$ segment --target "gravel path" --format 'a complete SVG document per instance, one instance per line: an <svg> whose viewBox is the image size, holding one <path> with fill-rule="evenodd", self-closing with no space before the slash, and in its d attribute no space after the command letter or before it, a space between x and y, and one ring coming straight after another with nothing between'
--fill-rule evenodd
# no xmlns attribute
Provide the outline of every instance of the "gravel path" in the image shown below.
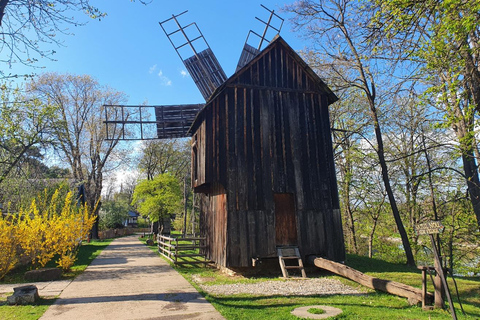
<svg viewBox="0 0 480 320"><path fill-rule="evenodd" d="M361 294L361 292L349 286L342 284L339 280L324 278L311 278L311 279L276 281L268 281L246 284L211 285L198 284L202 289L208 293L225 295L242 294L249 294L262 296L279 295L287 296L292 295L323 295L346 294Z"/></svg>

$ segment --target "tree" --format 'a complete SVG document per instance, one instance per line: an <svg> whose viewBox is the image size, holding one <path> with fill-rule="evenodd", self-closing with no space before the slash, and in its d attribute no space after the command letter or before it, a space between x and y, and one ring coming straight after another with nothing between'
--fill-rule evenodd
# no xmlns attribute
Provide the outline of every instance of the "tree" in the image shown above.
<svg viewBox="0 0 480 320"><path fill-rule="evenodd" d="M4 182L12 171L21 167L22 163L27 162L41 156L40 148L44 148L54 143L53 134L56 126L54 116L55 115L54 108L48 105L42 104L40 100L35 98L28 99L23 96L18 89L12 90L5 84L0 87L1 92L0 109L0 117L2 120L0 123L0 185Z"/></svg>
<svg viewBox="0 0 480 320"><path fill-rule="evenodd" d="M109 128L109 136L112 140L106 140L106 127L102 123L106 109L102 106L106 105L121 104L125 99L125 95L106 86L102 86L95 80L89 76L60 75L55 73L46 73L31 81L27 88L30 95L36 96L46 105L53 107L58 114L59 120L54 132L60 157L70 166L72 177L78 182L85 185L87 206L101 208L97 204L100 198L103 185L103 175L106 170L112 169L116 163L123 161L128 158L126 150L117 147L122 131L116 127ZM92 231L92 238L98 238L98 219ZM116 119L118 115L110 114L109 119ZM117 112L113 108L109 108L108 112Z"/></svg>
<svg viewBox="0 0 480 320"><path fill-rule="evenodd" d="M388 95L386 90L382 92L380 88L391 88L388 84L391 79L392 74L385 75L386 68L379 68L381 58L376 54L372 45L368 40L369 32L368 26L374 12L364 9L364 3L346 0L323 0L319 1L305 0L286 7L286 10L295 14L293 21L296 30L301 32L314 42L314 50L310 53L313 59L309 61L322 77L326 78L340 90L349 89L355 89L359 91L366 101L371 122L374 132L376 144L375 149L381 170L383 184L387 194L392 213L401 237L408 265L415 265L415 263L408 236L402 221L390 180L387 162L385 156L384 143L379 108L387 102Z"/></svg>
<svg viewBox="0 0 480 320"><path fill-rule="evenodd" d="M365 107L360 105L364 100L352 91L347 91L342 93L339 101L330 107L330 114L331 124L333 132L334 156L339 179L338 179L341 207L345 217L343 220L345 225L344 230L346 234L347 249L353 253L358 254L356 223L357 218L356 215L360 202L357 190L360 181L366 177L359 172L362 172L361 167L365 159L365 153L362 149L362 143L364 140L365 132L368 128L368 115L364 113Z"/></svg>
<svg viewBox="0 0 480 320"><path fill-rule="evenodd" d="M0 0L0 52L4 53L5 57L0 62L10 65L14 62L18 62L31 65L38 60L36 56L45 57L49 57L56 52L53 50L45 50L40 47L41 43L51 43L59 45L61 43L56 39L57 34L68 34L67 26L76 26L84 24L73 14L76 12L82 12L90 18L100 20L107 15L97 7L92 5L90 0ZM150 1L137 0L144 5ZM4 70L0 70L0 76L4 76ZM136 0L129 0L133 2Z"/></svg>
<svg viewBox="0 0 480 320"><path fill-rule="evenodd" d="M440 72L460 66L456 71L461 75L458 79L468 96L477 111L480 111L480 71L479 67L480 59L480 3L476 1L453 0L445 1L429 1L377 0L376 3L379 7L373 26L375 30L383 33L402 46L402 50L396 51L402 58L414 58L416 62L424 64L427 70Z"/></svg>
<svg viewBox="0 0 480 320"><path fill-rule="evenodd" d="M123 194L116 194L113 200L107 200L102 202L102 208L99 214L100 221L100 225L107 229L119 228L123 228L125 222L129 216L128 212L132 209L129 204L130 204L129 199Z"/></svg>
<svg viewBox="0 0 480 320"><path fill-rule="evenodd" d="M480 3L476 1L463 1L459 0L445 1L407 1L391 0L377 2L379 9L372 25L377 34L402 48L390 53L395 59L401 59L413 61L421 67L421 74L427 87L426 95L431 102L439 108L443 109L446 120L444 124L454 130L459 144L459 152L463 163L464 175L473 209L477 219L477 223L480 227L480 183L477 160L475 154L477 150L474 128L475 113L480 111L480 23Z"/></svg>
<svg viewBox="0 0 480 320"><path fill-rule="evenodd" d="M148 140L144 142L144 145L138 166L141 172L146 173L147 179L151 180L157 175L169 172L178 179L183 179L188 173L190 169L190 141L183 139L172 139L170 140Z"/></svg>
<svg viewBox="0 0 480 320"><path fill-rule="evenodd" d="M181 211L182 192L178 180L168 173L158 175L152 180L142 180L135 188L132 203L137 209L140 214L145 217L149 217L151 222L158 222L165 218L168 218L173 214Z"/></svg>

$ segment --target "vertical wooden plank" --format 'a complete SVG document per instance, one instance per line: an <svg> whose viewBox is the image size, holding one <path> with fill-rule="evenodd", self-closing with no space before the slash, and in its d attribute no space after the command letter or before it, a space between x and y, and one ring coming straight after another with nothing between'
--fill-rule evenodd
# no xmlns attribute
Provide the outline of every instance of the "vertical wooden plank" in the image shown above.
<svg viewBox="0 0 480 320"><path fill-rule="evenodd" d="M292 156L293 153L291 139L291 132L289 114L289 109L297 107L292 105L290 97L290 93L284 92L282 95L282 108L283 124L284 128L283 132L284 148L284 167L286 179L286 192L295 193L295 181L294 168Z"/></svg>
<svg viewBox="0 0 480 320"><path fill-rule="evenodd" d="M248 266L251 266L251 258L254 258L258 256L257 246L260 246L263 239L261 238L265 235L257 233L257 227L259 223L258 218L260 217L255 210L248 210L246 213L247 223L248 245L248 254L247 258L248 262Z"/></svg>
<svg viewBox="0 0 480 320"><path fill-rule="evenodd" d="M227 178L228 158L228 123L227 102L226 104L227 99L224 93L222 93L217 98L219 105L219 113L217 117L218 143L218 164L217 164L219 175L219 181L224 187L228 188Z"/></svg>
<svg viewBox="0 0 480 320"><path fill-rule="evenodd" d="M204 137L205 145L205 157L204 161L205 165L205 172L204 183L212 182L212 168L214 164L212 151L213 151L212 145L214 141L212 133L215 119L213 118L214 112L214 102L208 108L207 112L208 118L204 121L205 125L205 139Z"/></svg>
<svg viewBox="0 0 480 320"><path fill-rule="evenodd" d="M249 233L247 216L248 212L245 210L241 210L237 212L238 216L239 233L238 234L238 241L240 249L240 253L239 262L238 266L245 267L249 266L251 258L249 254L249 247L250 235Z"/></svg>
<svg viewBox="0 0 480 320"><path fill-rule="evenodd" d="M286 55L285 50L282 48L280 48L281 54L281 80L280 87L284 88L288 88L288 86L286 82L287 80L287 72Z"/></svg>
<svg viewBox="0 0 480 320"><path fill-rule="evenodd" d="M265 56L258 60L258 68L259 82L259 86L264 86L266 85L265 80Z"/></svg>
<svg viewBox="0 0 480 320"><path fill-rule="evenodd" d="M226 266L234 266L238 265L240 252L238 241L239 232L238 229L238 222L236 201L237 191L236 174L237 176L236 159L236 141L235 137L236 127L235 92L233 88L225 88L225 96L227 123L227 181L228 181L226 193L227 191L227 257Z"/></svg>
<svg viewBox="0 0 480 320"><path fill-rule="evenodd" d="M274 206L273 204L272 183L272 154L270 137L272 133L271 132L271 128L270 97L270 91L266 90L262 90L260 98L260 117L262 140L262 170L263 190L265 206L266 210L273 210Z"/></svg>
<svg viewBox="0 0 480 320"><path fill-rule="evenodd" d="M247 210L257 210L256 198L257 188L256 181L256 177L254 169L254 142L255 140L253 126L253 114L252 110L253 106L253 90L247 88L245 98L245 140L246 164L247 206Z"/></svg>
<svg viewBox="0 0 480 320"><path fill-rule="evenodd" d="M254 149L253 154L253 162L254 173L256 185L256 208L259 210L265 210L264 187L264 183L263 176L264 168L263 166L264 160L262 144L262 133L261 112L261 108L260 104L261 94L259 89L254 89L252 97L252 104L253 124L252 126L254 139L253 140Z"/></svg>
<svg viewBox="0 0 480 320"><path fill-rule="evenodd" d="M304 201L304 184L302 172L304 168L303 167L302 156L303 148L301 135L300 122L299 116L300 110L299 106L300 102L299 97L302 95L295 93L290 93L291 100L290 105L292 106L288 109L291 132L292 148L291 147L295 186L296 202L298 211L304 210L305 206Z"/></svg>
<svg viewBox="0 0 480 320"><path fill-rule="evenodd" d="M276 44L272 51L272 55L273 55L272 59L273 59L272 65L272 69L271 71L274 78L273 85L276 88L280 87L279 86L279 75L281 70L279 66L279 60L280 62L279 53L279 48Z"/></svg>
<svg viewBox="0 0 480 320"><path fill-rule="evenodd" d="M235 180L237 184L237 210L246 210L247 186L246 166L245 137L245 88L235 88L236 124L235 136L236 142L236 147L235 151L237 166L237 170Z"/></svg>
<svg viewBox="0 0 480 320"><path fill-rule="evenodd" d="M265 56L267 60L266 61L266 66L265 70L266 74L265 76L267 80L266 84L268 87L272 87L273 85L273 72L272 65L272 51L268 51Z"/></svg>
<svg viewBox="0 0 480 320"><path fill-rule="evenodd" d="M311 195L310 192L312 189L309 171L312 165L310 161L310 142L308 138L309 122L308 114L306 104L308 103L306 99L305 94L299 94L299 128L301 148L300 154L301 156L301 167L302 165L301 173L303 180L303 188L299 192L303 192L304 198L304 205L306 209L311 209L312 207Z"/></svg>
<svg viewBox="0 0 480 320"><path fill-rule="evenodd" d="M274 179L276 185L274 187L275 192L284 193L286 192L286 180L285 167L284 136L284 125L282 108L283 108L281 96L281 92L276 92L274 98L274 110L275 114L274 116L275 122L273 130L275 138L275 173L276 179Z"/></svg>
<svg viewBox="0 0 480 320"><path fill-rule="evenodd" d="M251 79L250 79L252 87L253 86L258 86L259 84L259 73L258 62L256 62L252 65L251 70Z"/></svg>
<svg viewBox="0 0 480 320"><path fill-rule="evenodd" d="M308 130L307 137L308 135L309 153L309 162L311 165L309 168L309 179L310 187L309 192L311 200L311 204L312 208L319 208L321 205L321 199L323 190L320 190L321 185L319 179L318 180L320 165L319 160L317 157L318 153L319 141L316 139L317 137L316 131L317 129L315 121L315 107L312 95L311 93L305 94L306 98L306 113L308 116Z"/></svg>

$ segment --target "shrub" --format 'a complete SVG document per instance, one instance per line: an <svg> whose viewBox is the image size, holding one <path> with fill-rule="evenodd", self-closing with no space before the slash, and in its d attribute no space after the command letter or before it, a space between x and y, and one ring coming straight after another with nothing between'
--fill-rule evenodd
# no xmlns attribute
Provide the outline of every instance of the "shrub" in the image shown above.
<svg viewBox="0 0 480 320"><path fill-rule="evenodd" d="M46 191L36 199L32 200L31 205L25 209L20 209L17 216L10 216L6 219L0 219L0 242L1 246L0 265L0 279L15 266L18 256L22 254L27 257L35 268L43 267L55 256L60 256L57 261L58 266L65 270L69 269L75 261L78 247L82 240L86 238L95 220L88 207L77 207L72 191L63 196L58 190L50 197Z"/></svg>
<svg viewBox="0 0 480 320"><path fill-rule="evenodd" d="M0 280L12 269L14 268L18 260L17 244L17 240L15 226L12 222L2 218L0 218Z"/></svg>

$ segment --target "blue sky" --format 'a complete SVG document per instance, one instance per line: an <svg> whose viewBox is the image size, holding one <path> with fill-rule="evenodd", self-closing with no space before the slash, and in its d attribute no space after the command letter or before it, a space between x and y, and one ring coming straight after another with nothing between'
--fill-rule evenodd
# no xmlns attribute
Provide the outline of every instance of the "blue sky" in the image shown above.
<svg viewBox="0 0 480 320"><path fill-rule="evenodd" d="M74 35L64 37L64 47L56 47L43 45L43 49L52 49L56 51L54 57L57 61L40 60L38 64L46 68L33 70L17 64L6 72L12 74L51 72L91 75L103 84L124 92L129 96L128 104L140 104L159 105L197 103L205 102L203 98L190 77L185 74L185 67L159 25L160 22L184 11L189 10L181 19L184 24L196 22L223 68L228 77L233 74L249 29L260 33L264 27L256 20L255 16L267 20L269 13L261 7L260 3L282 16L285 20L281 35L294 49L301 50L306 44L291 31L291 26L288 20L289 16L279 10L285 4L274 0L218 1L211 0L195 1L178 1L154 0L147 6L125 0L91 0L93 4L109 15L100 21L89 20L88 25L69 29ZM81 19L86 20L82 15Z"/></svg>

